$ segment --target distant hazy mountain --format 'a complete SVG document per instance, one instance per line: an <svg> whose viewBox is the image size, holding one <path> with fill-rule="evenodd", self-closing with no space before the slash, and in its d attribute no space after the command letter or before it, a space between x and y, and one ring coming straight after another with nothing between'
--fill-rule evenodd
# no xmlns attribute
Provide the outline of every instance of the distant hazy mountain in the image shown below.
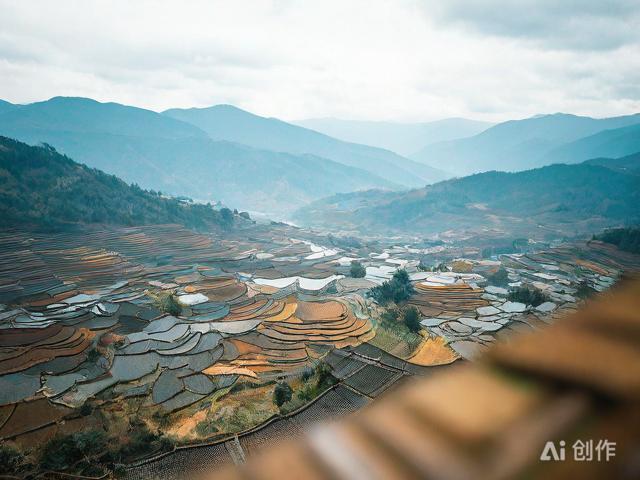
<svg viewBox="0 0 640 480"><path fill-rule="evenodd" d="M446 178L446 174L441 171L398 155L390 151L359 144L344 142L320 133L273 118L260 117L230 105L220 105L207 108L173 109L163 112L164 115L192 124L207 132L212 139L236 142L262 149L297 154L311 154L330 159L343 164L366 170L380 177L405 187L420 186Z"/></svg>
<svg viewBox="0 0 640 480"><path fill-rule="evenodd" d="M18 108L19 106L6 101L0 99L0 114Z"/></svg>
<svg viewBox="0 0 640 480"><path fill-rule="evenodd" d="M178 223L193 227L227 227L234 221L233 215L223 215L208 205L188 204L131 186L113 176L77 163L47 147L33 147L5 137L0 137L0 175L2 179L0 186L0 226L31 225L39 228L56 227L78 223L96 223L129 225Z"/></svg>
<svg viewBox="0 0 640 480"><path fill-rule="evenodd" d="M113 103L101 103L91 99L74 97L55 97L49 100L30 104L3 113L0 122L4 131L8 128L36 132L40 131L73 132L90 134L94 133L116 135L122 135L152 138L178 138L197 137L206 138L206 134L192 125L164 117L149 110Z"/></svg>
<svg viewBox="0 0 640 480"><path fill-rule="evenodd" d="M563 145L554 149L547 154L545 160L549 162L564 163L575 163L580 162L588 158L601 157L608 157L615 158L628 155L640 151L640 123L634 125L605 130L597 133ZM640 115L634 116L640 122Z"/></svg>
<svg viewBox="0 0 640 480"><path fill-rule="evenodd" d="M440 232L451 229L480 229L501 232L533 232L539 234L556 231L571 232L595 231L601 228L640 220L640 177L596 165L579 164L575 165L554 165L518 173L488 172L442 182L427 187L406 192L363 192L334 196L314 202L296 212L294 219L303 225L339 229L369 233L394 233L415 234Z"/></svg>
<svg viewBox="0 0 640 480"><path fill-rule="evenodd" d="M584 162L585 164L602 166L625 173L637 175L640 175L640 152L630 155L618 158L605 158L603 157L591 159Z"/></svg>
<svg viewBox="0 0 640 480"><path fill-rule="evenodd" d="M616 129L640 123L640 114L602 119L597 119L566 114L555 114L532 117L528 119L509 121L496 125L473 137L434 144L427 147L417 154L413 158L435 166L445 166L448 170L460 175L492 170L516 171L561 161L562 150L556 150L564 145L609 129ZM572 157L572 162L581 161L605 154L585 148L581 143L574 153L565 152L565 157Z"/></svg>
<svg viewBox="0 0 640 480"><path fill-rule="evenodd" d="M147 110L110 103L100 103L90 99L57 97L47 101L23 106L0 114L0 134L32 144L46 142L78 161L116 175L128 182L135 182L144 187L179 195L186 195L199 200L219 200L238 208L256 210L272 214L286 214L308 201L338 192L344 192L369 188L396 188L395 184L363 170L346 166L323 158L261 150L233 143L213 141L205 132L190 124Z"/></svg>
<svg viewBox="0 0 640 480"><path fill-rule="evenodd" d="M481 132L492 126L492 123L459 118L450 118L431 122L413 123L404 123L373 121L355 121L330 118L300 120L296 124L345 141L369 145L387 149L409 157L428 145L438 142L452 140L472 136Z"/></svg>

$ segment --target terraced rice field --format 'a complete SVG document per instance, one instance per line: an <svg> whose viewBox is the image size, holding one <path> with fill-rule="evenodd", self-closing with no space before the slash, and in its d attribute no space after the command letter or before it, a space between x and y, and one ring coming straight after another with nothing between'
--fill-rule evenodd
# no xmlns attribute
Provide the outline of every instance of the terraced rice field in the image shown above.
<svg viewBox="0 0 640 480"><path fill-rule="evenodd" d="M607 290L625 270L637 270L640 266L640 261L638 257L597 241L592 241L581 244L568 244L535 253L502 255L497 263L508 272L509 283L507 288L490 286L479 287L474 278L465 278L464 274L452 285L448 280L456 275L452 272L443 278L442 285L425 285L420 282L416 283L416 293L410 300L426 317L421 323L433 338L442 338L459 356L469 359L475 357L496 339L508 337L515 332L536 329L575 309L581 299L577 296L581 288L587 287L593 291ZM525 286L541 292L548 300L539 305L533 306L507 300L508 288ZM486 262L469 260L473 269L484 270Z"/></svg>
<svg viewBox="0 0 640 480"><path fill-rule="evenodd" d="M358 347L332 351L325 359L334 369L341 381L323 394L308 406L287 416L276 418L260 427L241 433L236 437L230 437L211 444L180 449L172 453L143 461L127 469L126 478L130 480L152 479L157 480L168 480L184 478L185 472L189 472L187 476L196 474L204 471L211 472L231 463L238 457L236 451L240 449L244 458L249 459L267 447L297 436L317 424L334 420L368 405L374 397L381 394L407 375L424 375L433 373L436 369L420 367L409 372L410 364L368 344L362 344ZM352 365L347 369L343 368L347 364Z"/></svg>
<svg viewBox="0 0 640 480"><path fill-rule="evenodd" d="M215 401L217 393L226 391L240 376L260 382L298 374L319 360L318 347L335 348L358 345L373 335L371 322L361 311L364 300L356 295L345 300L325 293L342 277L330 261L337 252L285 236L278 238L271 229L263 237L232 239L198 234L175 225L132 228L108 228L43 235L14 231L0 233L0 279L0 297L6 306L0 307L0 407L2 423L0 438L18 442L41 433L42 439L79 428L78 411L85 404L110 408L125 404L147 419L155 414L168 415ZM177 316L162 312L156 299L170 292L182 305ZM42 417L25 415L25 406L34 411L42 411ZM272 286L262 279L281 280Z"/></svg>
<svg viewBox="0 0 640 480"><path fill-rule="evenodd" d="M418 282L415 286L416 292L409 301L410 304L416 306L423 316L433 317L436 316L448 316L463 315L467 313L474 312L478 308L488 305L488 302L482 298L483 290L480 288L474 288L466 284L457 284L442 286L429 286Z"/></svg>
<svg viewBox="0 0 640 480"><path fill-rule="evenodd" d="M209 436L195 432L193 417L225 412L239 383L252 385L268 397L273 381L299 379L303 372L321 361L326 362L339 382L309 405L286 416L278 416L266 425L241 432L237 441L218 430L219 442L193 449L180 449L172 454L128 468L129 478L174 478L188 469L237 460L284 436L295 436L315 421L331 419L360 408L410 375L425 375L460 358L471 358L492 342L515 331L540 327L576 307L578 286L585 283L598 292L608 288L628 265L640 267L639 259L595 241L585 245L569 245L526 255L505 255L488 266L506 268L511 286L528 285L545 293L550 301L536 307L507 301L507 290L486 285L487 262L472 258L460 260L470 272L419 272L416 266L429 249L395 246L380 251L342 250L295 238L303 232L283 226L261 227L223 237L195 233L173 224L131 228L99 227L44 235L34 232L4 231L0 237L0 439L22 445L41 445L55 435L96 428L120 433L128 431L128 418L138 416L156 429L180 433L191 441ZM406 344L373 346L377 333L370 318L380 312L365 291L391 277L399 266L408 269L416 292L407 302L421 311L424 340L415 351ZM347 278L351 258L362 258L368 274L363 279ZM179 310L168 310L162 300L173 296ZM86 404L92 414L80 414ZM260 422L271 414L264 410Z"/></svg>

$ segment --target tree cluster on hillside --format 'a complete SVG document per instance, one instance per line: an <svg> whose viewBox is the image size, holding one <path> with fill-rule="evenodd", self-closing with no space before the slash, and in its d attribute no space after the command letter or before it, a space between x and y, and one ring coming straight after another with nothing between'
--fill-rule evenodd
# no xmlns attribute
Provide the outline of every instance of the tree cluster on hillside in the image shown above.
<svg viewBox="0 0 640 480"><path fill-rule="evenodd" d="M382 283L381 285L374 287L369 291L369 295L381 305L385 305L390 302L399 303L406 300L414 293L414 289L406 270L400 269L394 273L391 279Z"/></svg>
<svg viewBox="0 0 640 480"><path fill-rule="evenodd" d="M66 156L59 154L52 146L33 147L5 137L0 137L0 225L8 226L29 224L44 228L57 228L74 223L94 223L126 225L177 223L196 228L218 227L229 228L235 220L234 214L226 209L217 211L209 205L190 203L162 196L157 192L144 190L136 185L128 185L116 177L77 163Z"/></svg>
<svg viewBox="0 0 640 480"><path fill-rule="evenodd" d="M640 177L594 165L553 165L532 170L512 173L491 171L445 181L407 192L397 192L390 196L388 192L378 191L355 194L339 194L309 204L299 209L294 218L304 225L327 227L339 217L341 225L348 225L350 230L364 232L383 232L410 231L414 233L435 233L441 231L443 225L455 229L486 225L488 215L521 218L525 224L565 225L587 219L612 219L618 222L634 223L640 219L637 206L640 202ZM514 244L489 247L482 253L487 256L530 249L525 239L514 238ZM485 213L481 214L469 205L482 205ZM514 228L505 232L514 235L523 228Z"/></svg>
<svg viewBox="0 0 640 480"><path fill-rule="evenodd" d="M489 285L501 287L507 287L509 282L508 273L504 267L500 267L497 271L491 274L487 275L487 281Z"/></svg>
<svg viewBox="0 0 640 480"><path fill-rule="evenodd" d="M90 474L97 473L99 476L103 470L94 471L95 463L88 459L100 456L105 453L107 445L107 436L103 431L95 430L90 430L85 432L80 432L65 436L60 436L48 442L44 447L41 455L40 462L43 469L57 471L64 471L73 468L80 471L84 474Z"/></svg>
<svg viewBox="0 0 640 480"><path fill-rule="evenodd" d="M162 292L154 297L154 303L161 311L170 315L177 316L181 314L182 310L182 306L178 300L175 294L171 292Z"/></svg>
<svg viewBox="0 0 640 480"><path fill-rule="evenodd" d="M351 263L350 272L350 276L354 278L364 278L366 275L366 270L362 263L354 259Z"/></svg>
<svg viewBox="0 0 640 480"><path fill-rule="evenodd" d="M279 382L276 386L274 390L273 397L273 402L276 406L281 407L287 402L291 400L292 396L292 390L289 384L285 382Z"/></svg>
<svg viewBox="0 0 640 480"><path fill-rule="evenodd" d="M545 302L549 301L549 299L546 295L535 288L524 286L520 287L516 287L510 290L507 298L510 301L523 303L527 305L537 306Z"/></svg>
<svg viewBox="0 0 640 480"><path fill-rule="evenodd" d="M381 316L381 325L386 328L391 328L402 327L412 333L416 333L420 331L421 327L420 322L421 318L420 311L413 305L402 307L396 307L387 309Z"/></svg>
<svg viewBox="0 0 640 480"><path fill-rule="evenodd" d="M11 446L0 442L0 472L9 472L18 473L22 471L25 466L25 458L22 452Z"/></svg>
<svg viewBox="0 0 640 480"><path fill-rule="evenodd" d="M640 253L640 227L635 227L633 228L626 228L610 229L599 235L595 235L595 239L611 244L616 245L619 249L633 253Z"/></svg>

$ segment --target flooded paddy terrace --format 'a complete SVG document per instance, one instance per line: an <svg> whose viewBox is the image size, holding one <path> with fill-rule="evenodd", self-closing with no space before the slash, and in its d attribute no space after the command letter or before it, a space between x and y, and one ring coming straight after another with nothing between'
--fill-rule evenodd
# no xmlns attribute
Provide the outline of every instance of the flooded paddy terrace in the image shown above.
<svg viewBox="0 0 640 480"><path fill-rule="evenodd" d="M465 272L446 271L426 272L417 269L425 250L402 245L378 249L325 247L288 227L271 226L223 237L199 234L174 225L127 228L108 228L50 234L16 231L0 233L0 438L30 448L60 435L97 427L122 436L127 417L135 415L184 443L213 442L132 464L127 470L129 478L176 478L187 469L240 461L276 439L297 434L315 421L329 419L356 410L409 375L423 375L459 359L471 359L492 342L523 329L537 329L575 307L581 285L600 292L610 286L627 266L640 267L638 258L598 242L564 245L547 251L482 260L473 255L455 260L466 264ZM409 302L421 312L423 342L416 348L376 340L379 309L366 295L367 289L391 277L396 268L407 268L416 290ZM305 405L283 416L270 404L274 380L287 379L296 384L303 372L322 361L328 364L338 382ZM202 432L194 418L202 421L231 409L236 397L255 404L254 424L239 430ZM545 293L549 300L536 307L507 300L508 287L526 285ZM182 306L179 314L163 313L156 299L168 292L174 294ZM485 278L499 268L507 269L509 283L507 287L488 286ZM348 278L350 261L358 257L368 273L363 279ZM89 404L92 414L78 413ZM249 383L254 391L237 387Z"/></svg>

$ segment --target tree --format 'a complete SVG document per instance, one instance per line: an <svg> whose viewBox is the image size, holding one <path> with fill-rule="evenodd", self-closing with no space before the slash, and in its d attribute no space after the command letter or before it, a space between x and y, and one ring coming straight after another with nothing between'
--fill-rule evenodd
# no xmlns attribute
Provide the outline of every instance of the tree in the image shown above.
<svg viewBox="0 0 640 480"><path fill-rule="evenodd" d="M333 376L331 366L324 362L320 362L315 368L315 374L317 378L317 386L318 390L322 390L327 387L335 383L335 377Z"/></svg>
<svg viewBox="0 0 640 480"><path fill-rule="evenodd" d="M374 298L379 304L385 305L392 301L397 304L408 299L414 292L414 289L407 272L403 269L402 269L395 272L391 280L386 281L381 285L372 288L369 292L370 296Z"/></svg>
<svg viewBox="0 0 640 480"><path fill-rule="evenodd" d="M508 273L505 268L501 267L494 273L487 276L487 282L491 285L502 287L506 287L509 282Z"/></svg>
<svg viewBox="0 0 640 480"><path fill-rule="evenodd" d="M22 468L24 461L24 457L22 453L16 449L11 446L3 444L0 444L0 472L18 472Z"/></svg>
<svg viewBox="0 0 640 480"><path fill-rule="evenodd" d="M620 228L607 230L602 234L594 237L595 239L618 246L622 250L628 251L634 253L640 253L640 228Z"/></svg>
<svg viewBox="0 0 640 480"><path fill-rule="evenodd" d="M273 399L273 403L280 408L283 405L287 402L291 400L292 396L292 390L288 383L284 382L279 382L276 386L274 390Z"/></svg>
<svg viewBox="0 0 640 480"><path fill-rule="evenodd" d="M43 468L53 470L63 470L67 469L82 459L94 457L104 453L107 446L107 440L106 435L103 431L97 430L90 430L85 432L80 432L65 436L56 437L49 441L44 447L40 461Z"/></svg>
<svg viewBox="0 0 640 480"><path fill-rule="evenodd" d="M525 286L517 287L509 291L508 297L507 297L509 301L518 302L523 303L527 305L537 306L549 300L547 296L538 290L537 289Z"/></svg>
<svg viewBox="0 0 640 480"><path fill-rule="evenodd" d="M366 274L366 270L364 266L358 261L354 259L351 263L350 273L351 277L356 278L364 278Z"/></svg>
<svg viewBox="0 0 640 480"><path fill-rule="evenodd" d="M232 211L228 208L224 207L220 211L222 223L223 226L228 228L229 227L233 224L234 220L234 215Z"/></svg>
<svg viewBox="0 0 640 480"><path fill-rule="evenodd" d="M586 299L598 292L591 287L588 281L584 280L577 285L576 292L575 296L582 299Z"/></svg>
<svg viewBox="0 0 640 480"><path fill-rule="evenodd" d="M420 318L420 313L418 309L414 306L409 306L404 309L403 314L403 320L408 329L413 333L417 333L421 329Z"/></svg>
<svg viewBox="0 0 640 480"><path fill-rule="evenodd" d="M182 311L182 307L174 294L166 292L168 293L161 293L158 297L156 301L156 305L159 309L165 313L175 316L180 315Z"/></svg>

